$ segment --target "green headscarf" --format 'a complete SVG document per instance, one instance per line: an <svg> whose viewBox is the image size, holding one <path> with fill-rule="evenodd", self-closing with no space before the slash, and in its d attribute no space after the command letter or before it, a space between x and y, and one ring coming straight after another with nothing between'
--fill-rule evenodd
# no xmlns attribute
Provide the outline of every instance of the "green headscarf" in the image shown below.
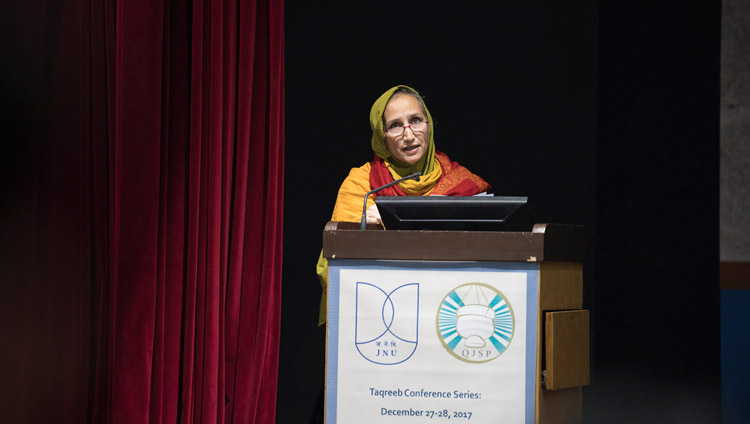
<svg viewBox="0 0 750 424"><path fill-rule="evenodd" d="M398 85L388 90L379 97L374 103L371 109L370 116L370 123L372 130L371 146L376 155L391 164L394 169L399 175L404 176L420 171L425 175L433 171L435 160L435 149L434 140L433 121L430 114L417 91L405 85ZM415 95L419 99L428 120L429 135L428 146L427 150L422 158L412 166L393 158L385 143L385 134L383 128L383 117L384 111L390 99L399 88L405 88Z"/></svg>

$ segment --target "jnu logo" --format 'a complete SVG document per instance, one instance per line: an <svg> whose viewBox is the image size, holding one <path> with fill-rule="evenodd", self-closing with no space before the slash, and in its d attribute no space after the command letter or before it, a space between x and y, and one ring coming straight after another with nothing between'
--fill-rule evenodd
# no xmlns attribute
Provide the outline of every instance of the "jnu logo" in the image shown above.
<svg viewBox="0 0 750 424"><path fill-rule="evenodd" d="M382 365L393 365L401 363L410 358L416 352L418 337L419 284L415 283L404 284L388 292L374 284L363 282L356 282L356 293L355 344L361 356L371 362Z"/></svg>
<svg viewBox="0 0 750 424"><path fill-rule="evenodd" d="M511 342L515 326L515 320L512 307L504 295L493 287L482 283L469 283L457 287L446 295L439 307L437 321L437 334L443 345L454 357L467 362L481 363L490 361L496 358L505 351Z"/></svg>

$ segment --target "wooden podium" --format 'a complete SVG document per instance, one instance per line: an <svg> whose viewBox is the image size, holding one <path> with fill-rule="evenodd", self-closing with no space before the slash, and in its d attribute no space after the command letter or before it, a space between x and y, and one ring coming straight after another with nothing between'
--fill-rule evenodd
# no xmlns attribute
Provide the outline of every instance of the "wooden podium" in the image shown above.
<svg viewBox="0 0 750 424"><path fill-rule="evenodd" d="M589 312L583 309L583 263L585 255L585 234L582 226L551 224L536 224L531 232L418 231L386 231L378 226L370 226L363 232L357 223L328 222L323 233L323 257L340 264L349 261L375 260L441 263L508 263L534 270L534 276L538 276L536 317L535 321L536 353L533 423L576 423L582 420L582 386L589 385ZM331 337L329 333L326 350L330 349ZM327 386L331 385L331 375L327 373ZM528 337L533 337L534 330L530 328Z"/></svg>

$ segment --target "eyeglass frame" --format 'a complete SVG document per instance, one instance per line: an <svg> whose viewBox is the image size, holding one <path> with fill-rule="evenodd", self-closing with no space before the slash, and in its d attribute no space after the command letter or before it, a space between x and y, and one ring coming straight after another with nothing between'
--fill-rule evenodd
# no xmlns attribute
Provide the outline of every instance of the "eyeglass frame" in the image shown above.
<svg viewBox="0 0 750 424"><path fill-rule="evenodd" d="M384 129L384 134L393 137L402 137L407 127L413 132L417 132L424 133L427 129L429 125L429 121L425 120L415 124L404 125L400 125L397 127L392 127L388 129ZM400 134L396 135L389 134L389 130L398 128L402 129ZM414 125L422 125L423 123L426 127L421 130L416 130L411 127Z"/></svg>

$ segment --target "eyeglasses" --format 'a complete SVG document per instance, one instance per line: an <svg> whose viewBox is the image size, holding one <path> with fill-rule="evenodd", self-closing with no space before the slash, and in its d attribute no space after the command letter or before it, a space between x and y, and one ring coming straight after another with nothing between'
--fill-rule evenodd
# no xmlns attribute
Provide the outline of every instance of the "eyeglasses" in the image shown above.
<svg viewBox="0 0 750 424"><path fill-rule="evenodd" d="M392 137L397 137L402 136L406 128L410 128L414 132L424 132L427 128L429 122L419 119L413 119L410 125L403 125L397 124L386 129L385 132L388 135Z"/></svg>

